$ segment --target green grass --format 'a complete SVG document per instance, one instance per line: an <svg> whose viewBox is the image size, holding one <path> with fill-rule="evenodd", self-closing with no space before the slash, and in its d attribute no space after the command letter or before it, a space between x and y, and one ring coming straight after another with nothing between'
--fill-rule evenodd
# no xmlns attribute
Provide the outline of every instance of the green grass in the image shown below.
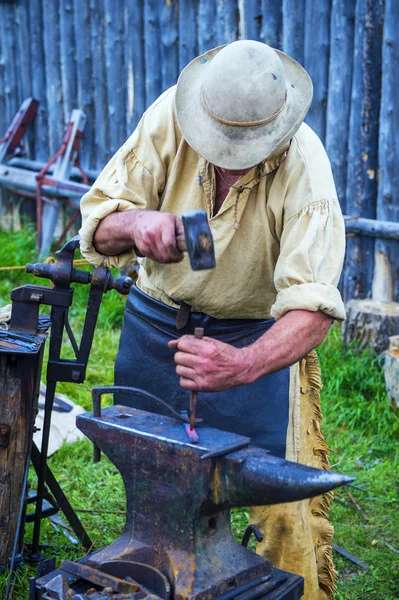
<svg viewBox="0 0 399 600"><path fill-rule="evenodd" d="M367 352L358 352L356 348L343 349L339 329L334 327L319 352L324 379L323 402L325 432L332 450L331 461L336 470L356 476L356 483L368 492L352 491L369 519L365 521L358 511L334 502L330 514L336 530L335 542L371 566L368 571L363 571L351 563L334 555L339 572L337 600L399 600L399 556L385 544L399 551L398 505L399 501L399 459L398 450L399 420L386 401L382 365L380 361ZM102 510L124 512L124 491L120 475L105 456L99 464L91 463L92 449L87 439L62 448L50 460L51 467L75 508ZM117 351L124 301L117 293L113 292L105 295L101 309L86 380L82 385L60 384L58 390L67 394L86 409L91 409L90 389L93 385L113 383L113 365ZM34 260L34 233L28 229L21 233L0 233L0 266L22 264ZM96 547L108 544L118 536L124 524L124 515L79 513ZM43 542L49 545L46 556L56 556L57 560L78 558L85 552L80 548L65 549L71 545L62 534L54 531L46 519L43 523ZM29 282L44 283L20 271L0 272L0 307L9 302L9 294L14 287ZM74 331L82 327L88 290L86 286L77 286L71 315ZM19 571L14 598L20 600L27 599L27 576L35 574L35 568L25 565ZM239 539L246 527L248 510L234 510L232 521L235 533ZM4 594L6 574L0 576L0 598ZM26 540L31 538L32 528L30 524L26 528ZM31 485L35 484L35 477L31 474Z"/></svg>

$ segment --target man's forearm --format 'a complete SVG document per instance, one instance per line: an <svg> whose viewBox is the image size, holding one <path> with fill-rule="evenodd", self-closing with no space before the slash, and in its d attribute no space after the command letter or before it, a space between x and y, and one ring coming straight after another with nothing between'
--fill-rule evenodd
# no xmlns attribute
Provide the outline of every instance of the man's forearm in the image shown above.
<svg viewBox="0 0 399 600"><path fill-rule="evenodd" d="M130 210L132 211L116 212L112 213L100 221L93 238L93 243L96 250L101 254L108 256L114 256L131 249L134 245L134 223L137 210Z"/></svg>
<svg viewBox="0 0 399 600"><path fill-rule="evenodd" d="M260 377L292 365L321 343L324 339L333 321L331 317L322 312L313 312L302 310L295 310L289 312L272 326L265 334L249 347L242 349L242 354L244 362L248 369L248 383Z"/></svg>

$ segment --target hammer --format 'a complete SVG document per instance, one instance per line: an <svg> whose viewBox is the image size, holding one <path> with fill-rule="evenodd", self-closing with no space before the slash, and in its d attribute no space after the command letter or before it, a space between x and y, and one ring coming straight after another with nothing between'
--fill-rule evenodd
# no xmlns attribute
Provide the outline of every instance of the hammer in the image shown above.
<svg viewBox="0 0 399 600"><path fill-rule="evenodd" d="M188 252L191 267L193 271L215 268L216 264L214 250L213 237L209 225L206 211L202 210L195 210L183 214L182 219L184 230L184 235L178 235L176 238L177 247L182 252ZM135 247L134 249L137 257L143 256Z"/></svg>
<svg viewBox="0 0 399 600"><path fill-rule="evenodd" d="M202 210L195 210L183 214L182 219L184 230L184 236L177 236L176 240L179 251L188 251L191 269L195 271L215 268L216 264L214 250L213 237L209 225L206 211Z"/></svg>

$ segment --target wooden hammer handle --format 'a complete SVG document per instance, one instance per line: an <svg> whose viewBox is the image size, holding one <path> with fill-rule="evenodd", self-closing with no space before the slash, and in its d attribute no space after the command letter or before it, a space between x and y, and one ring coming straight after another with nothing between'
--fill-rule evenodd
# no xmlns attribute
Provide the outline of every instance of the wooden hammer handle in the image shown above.
<svg viewBox="0 0 399 600"><path fill-rule="evenodd" d="M176 240L177 248L182 252L188 251L187 250L184 233L180 235L176 236Z"/></svg>

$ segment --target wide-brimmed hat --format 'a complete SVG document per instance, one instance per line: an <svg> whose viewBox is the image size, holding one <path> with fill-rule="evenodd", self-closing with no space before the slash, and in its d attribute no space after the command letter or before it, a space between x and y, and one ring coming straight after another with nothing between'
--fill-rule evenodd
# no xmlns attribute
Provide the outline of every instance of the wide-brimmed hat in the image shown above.
<svg viewBox="0 0 399 600"><path fill-rule="evenodd" d="M229 169L242 169L256 165L283 147L291 138L304 120L312 99L313 89L311 79L303 67L289 56L261 42L243 40L215 48L196 58L186 66L178 79L175 102L177 119L183 135L189 144L197 153L216 166Z"/></svg>

